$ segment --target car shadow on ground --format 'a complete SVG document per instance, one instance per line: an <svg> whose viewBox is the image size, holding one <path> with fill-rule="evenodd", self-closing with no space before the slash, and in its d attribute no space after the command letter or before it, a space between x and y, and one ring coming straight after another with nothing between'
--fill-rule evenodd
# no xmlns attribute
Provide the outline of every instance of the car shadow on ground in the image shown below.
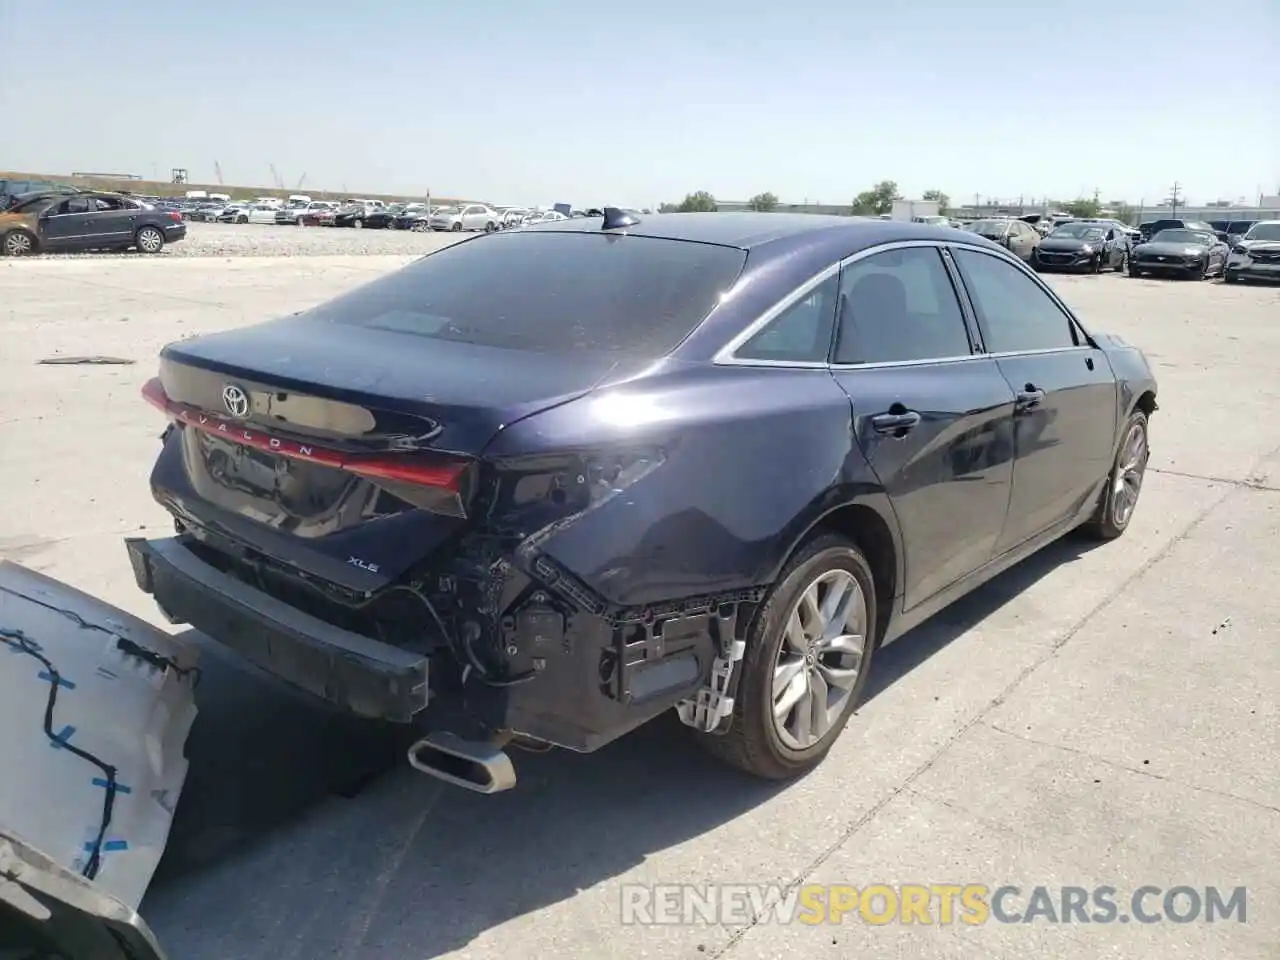
<svg viewBox="0 0 1280 960"><path fill-rule="evenodd" d="M715 829L786 788L743 776L708 759L669 714L591 755L513 753L521 781L511 793L483 797L440 784L403 764L406 733L339 715L233 662L202 637L206 652L198 718L187 747L191 768L163 861L141 911L172 955L188 958L433 957L460 949L494 926L574 896L640 865L651 855ZM914 668L1053 569L1087 550L1087 542L1068 537L1027 560L881 652L867 696L874 697L907 678ZM616 904L591 903L586 923L611 923Z"/></svg>

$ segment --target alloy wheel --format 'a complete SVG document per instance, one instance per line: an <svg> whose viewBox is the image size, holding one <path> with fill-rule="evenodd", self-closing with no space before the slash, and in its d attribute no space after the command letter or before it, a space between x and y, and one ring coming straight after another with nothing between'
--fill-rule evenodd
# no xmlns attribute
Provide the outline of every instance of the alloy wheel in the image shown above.
<svg viewBox="0 0 1280 960"><path fill-rule="evenodd" d="M4 253L9 256L23 256L32 253L33 245L30 236L21 232L16 231L5 237L4 246Z"/></svg>
<svg viewBox="0 0 1280 960"><path fill-rule="evenodd" d="M1133 514L1139 495L1149 454L1145 426L1141 421L1132 424L1122 446L1113 483L1113 522L1118 529L1125 527Z"/></svg>
<svg viewBox="0 0 1280 960"><path fill-rule="evenodd" d="M841 568L822 573L801 592L785 622L784 635L774 669L771 691L775 732L786 747L799 751L812 747L826 736L842 715L863 668L868 633L867 601L855 576Z"/></svg>
<svg viewBox="0 0 1280 960"><path fill-rule="evenodd" d="M144 228L138 235L137 240L139 248L146 253L155 253L159 251L163 244L163 237L154 228Z"/></svg>

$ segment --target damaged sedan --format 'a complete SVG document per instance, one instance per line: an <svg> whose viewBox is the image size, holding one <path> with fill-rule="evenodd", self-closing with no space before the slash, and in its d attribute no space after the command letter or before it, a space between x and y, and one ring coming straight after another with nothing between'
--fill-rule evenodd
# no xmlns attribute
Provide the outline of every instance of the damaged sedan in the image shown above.
<svg viewBox="0 0 1280 960"><path fill-rule="evenodd" d="M425 727L409 758L419 770L487 794L515 785L508 746L591 751L673 708L715 755L762 778L789 779L817 765L859 705L876 649L1059 536L1080 527L1106 540L1127 530L1141 490L1157 384L1140 350L1090 330L1020 259L977 235L921 224L782 214L680 214L648 218L610 207L603 214L466 239L318 307L264 324L169 344L143 394L169 420L150 484L177 526L174 537L126 542L137 582L172 621L191 624L281 679L356 714Z"/></svg>

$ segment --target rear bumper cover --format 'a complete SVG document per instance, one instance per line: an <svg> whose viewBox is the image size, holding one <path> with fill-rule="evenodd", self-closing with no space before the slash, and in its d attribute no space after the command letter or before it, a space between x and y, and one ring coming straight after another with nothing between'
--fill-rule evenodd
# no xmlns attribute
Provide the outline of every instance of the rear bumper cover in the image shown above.
<svg viewBox="0 0 1280 960"><path fill-rule="evenodd" d="M408 723L428 705L428 657L334 626L275 599L217 570L187 549L184 536L156 540L127 538L126 545L138 587L153 596L170 622L188 624L230 648L264 670L301 689L359 715L375 719Z"/></svg>

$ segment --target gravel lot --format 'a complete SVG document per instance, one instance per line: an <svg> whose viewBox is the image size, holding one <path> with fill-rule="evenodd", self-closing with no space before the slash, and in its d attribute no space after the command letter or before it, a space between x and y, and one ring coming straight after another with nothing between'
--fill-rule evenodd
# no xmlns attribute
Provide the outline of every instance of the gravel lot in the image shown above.
<svg viewBox="0 0 1280 960"><path fill-rule="evenodd" d="M469 235L438 232L421 233L400 230L305 227L246 224L215 224L189 221L187 238L166 247L159 256L167 258L214 257L301 257L305 256L425 254ZM136 252L120 254L69 254L48 256L42 259L122 257L140 257Z"/></svg>
<svg viewBox="0 0 1280 960"><path fill-rule="evenodd" d="M785 957L1161 958L1273 959L1280 936L1280 884L1273 839L1280 834L1280 598L1264 586L1280 567L1280 289L1132 279L1108 275L1051 280L1090 323L1145 347L1162 382L1151 464L1135 519L1125 538L1103 547L1065 540L1012 570L882 652L860 713L818 771L785 787L747 781L707 760L672 723L655 723L593 755L517 755L518 789L492 798L462 793L408 770L385 731L337 717L243 669L207 641L199 716L189 744L190 773L163 865L141 909L173 957L248 960L550 957L763 960ZM137 396L161 343L304 308L394 267L447 238L369 231L196 225L192 240L160 256L0 261L0 390L0 552L159 623L159 613L134 586L120 538L172 530L146 488L161 421ZM794 882L866 885L876 883L1074 885L1248 887L1248 922L878 927L848 916L843 924L812 927L745 922L622 928L619 919L623 884ZM37 367L39 357L67 353L120 355L134 366ZM252 256L274 246L294 258ZM348 255L377 245L387 256Z"/></svg>

